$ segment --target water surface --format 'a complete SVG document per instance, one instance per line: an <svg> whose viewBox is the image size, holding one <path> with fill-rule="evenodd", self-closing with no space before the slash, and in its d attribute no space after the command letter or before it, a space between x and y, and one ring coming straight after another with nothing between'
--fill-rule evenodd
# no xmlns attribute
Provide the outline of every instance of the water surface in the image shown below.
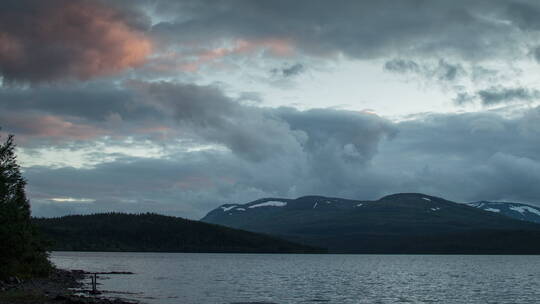
<svg viewBox="0 0 540 304"><path fill-rule="evenodd" d="M126 298L135 299L145 303L181 304L269 303L334 303L338 304L359 303L540 303L540 256L397 255L302 255L146 253L108 253L54 252L50 258L59 267L69 269L82 269L93 272L118 271L132 271L136 275L108 275L98 281L103 284L100 289L132 293L121 295Z"/></svg>

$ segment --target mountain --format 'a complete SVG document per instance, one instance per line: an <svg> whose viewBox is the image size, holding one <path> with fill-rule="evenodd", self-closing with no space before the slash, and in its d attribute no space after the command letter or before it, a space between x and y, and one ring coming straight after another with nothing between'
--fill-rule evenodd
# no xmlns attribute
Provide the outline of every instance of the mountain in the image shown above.
<svg viewBox="0 0 540 304"><path fill-rule="evenodd" d="M324 252L324 250L297 244L265 235L175 217L152 214L132 214L111 213L107 214L81 215L66 216L58 218L33 218L34 222L45 236L53 242L52 250L67 251L126 251L149 252L219 252L242 253L307 253Z"/></svg>
<svg viewBox="0 0 540 304"><path fill-rule="evenodd" d="M386 196L376 201L352 200L319 196L307 196L296 199L265 198L245 204L229 204L223 205L209 212L201 221L257 232L270 234L289 240L327 248L332 252L351 253L540 253L540 225L517 220L492 212L432 196L416 193L405 193Z"/></svg>
<svg viewBox="0 0 540 304"><path fill-rule="evenodd" d="M481 209L487 211L494 212L513 218L525 221L540 223L540 208L525 204L520 203L504 202L500 202L478 201L480 202L468 203L469 207L470 206Z"/></svg>

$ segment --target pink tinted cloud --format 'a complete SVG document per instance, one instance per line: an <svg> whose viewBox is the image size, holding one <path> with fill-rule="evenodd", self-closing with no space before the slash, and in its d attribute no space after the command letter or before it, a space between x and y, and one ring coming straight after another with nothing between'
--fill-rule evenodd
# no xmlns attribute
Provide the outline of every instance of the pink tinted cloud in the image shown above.
<svg viewBox="0 0 540 304"><path fill-rule="evenodd" d="M70 78L86 79L97 76L113 74L143 64L152 50L152 43L141 30L131 25L130 18L136 18L108 5L104 1L92 0L57 0L37 1L27 0L21 1L21 5L2 9L0 4L0 74L8 81L28 81L32 82L53 81Z"/></svg>
<svg viewBox="0 0 540 304"><path fill-rule="evenodd" d="M104 130L94 126L82 123L77 123L69 121L62 117L51 115L32 114L18 115L11 115L0 115L0 119L7 132L15 134L20 142L24 143L31 138L35 138L58 140L90 140L109 134Z"/></svg>
<svg viewBox="0 0 540 304"><path fill-rule="evenodd" d="M251 40L237 39L232 42L231 45L208 49L198 50L192 55L187 52L176 51L158 55L149 65L152 70L165 72L170 71L198 72L204 66L210 65L217 66L222 59L231 56L250 56L262 52L266 55L277 57L285 57L294 55L295 51L295 45L288 39L284 39L272 38L274 39Z"/></svg>

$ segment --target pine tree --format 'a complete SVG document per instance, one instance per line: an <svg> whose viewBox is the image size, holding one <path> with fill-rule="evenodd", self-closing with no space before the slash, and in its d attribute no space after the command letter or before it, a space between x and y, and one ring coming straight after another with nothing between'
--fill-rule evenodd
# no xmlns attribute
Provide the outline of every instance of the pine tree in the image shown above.
<svg viewBox="0 0 540 304"><path fill-rule="evenodd" d="M20 168L16 160L14 138L11 134L4 143L0 143L0 279L15 276L27 277L31 276L47 274L51 268L43 243L31 221L30 212L30 205L25 193L26 182L21 173Z"/></svg>

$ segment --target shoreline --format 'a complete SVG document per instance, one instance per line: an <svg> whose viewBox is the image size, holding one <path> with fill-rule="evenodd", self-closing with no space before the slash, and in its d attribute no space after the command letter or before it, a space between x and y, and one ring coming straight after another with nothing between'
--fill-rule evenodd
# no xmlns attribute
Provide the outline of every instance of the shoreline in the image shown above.
<svg viewBox="0 0 540 304"><path fill-rule="evenodd" d="M90 290L84 289L85 285L83 281L91 273L81 270L74 270L54 269L48 277L40 278L34 278L25 280L21 280L15 277L3 282L0 280L0 304L132 304L141 302L132 301L120 298L109 298L101 296L101 294L91 295Z"/></svg>

